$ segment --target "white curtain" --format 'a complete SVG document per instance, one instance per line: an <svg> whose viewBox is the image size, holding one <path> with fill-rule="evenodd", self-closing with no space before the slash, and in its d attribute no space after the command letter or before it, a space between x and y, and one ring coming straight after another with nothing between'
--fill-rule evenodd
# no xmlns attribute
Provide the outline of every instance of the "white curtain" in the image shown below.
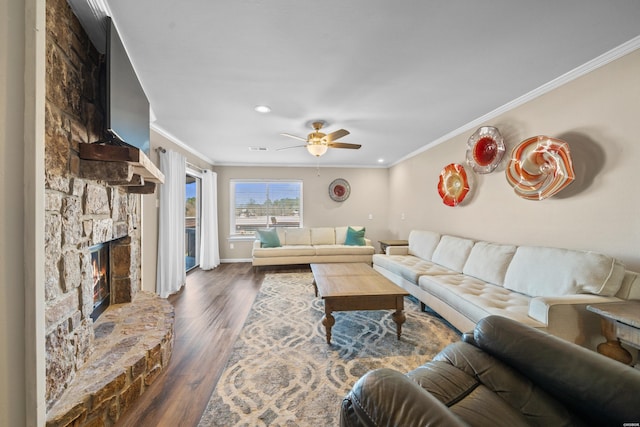
<svg viewBox="0 0 640 427"><path fill-rule="evenodd" d="M220 263L219 251L218 234L217 203L217 174L209 170L205 170L202 176L202 182L201 221L200 258L200 268L204 270L209 270L217 267Z"/></svg>
<svg viewBox="0 0 640 427"><path fill-rule="evenodd" d="M166 179L159 192L160 202L158 240L157 277L156 291L161 297L165 298L179 290L186 283L185 260L185 236L186 158L179 153L168 150L160 155L160 169Z"/></svg>

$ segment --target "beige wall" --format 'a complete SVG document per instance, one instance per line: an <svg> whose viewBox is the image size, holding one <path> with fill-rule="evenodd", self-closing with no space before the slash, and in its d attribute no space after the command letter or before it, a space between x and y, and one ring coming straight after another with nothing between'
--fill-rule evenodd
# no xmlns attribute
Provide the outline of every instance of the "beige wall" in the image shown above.
<svg viewBox="0 0 640 427"><path fill-rule="evenodd" d="M640 271L640 193L638 181L640 166L640 54L638 50L506 113L486 124L498 127L505 138L509 149L527 137L543 134L564 139L570 144L577 180L556 196L542 201L529 201L519 198L506 181L503 163L498 171L477 177L470 199L465 205L452 208L443 204L435 189L440 171L447 163L464 163L467 139L475 129L453 138L391 168L390 173L389 225L394 237L405 238L411 229L428 229L465 236L508 243L555 246L598 251L617 257L635 271Z"/></svg>
<svg viewBox="0 0 640 427"><path fill-rule="evenodd" d="M158 233L158 219L159 211L158 209L159 191L157 187L155 193L150 195L143 195L142 201L142 289L153 292L156 290L156 268ZM212 169L212 165L161 134L152 129L150 136L150 144L151 148L149 157L152 162L159 167L159 155L156 149L160 147L180 153L186 157L188 163L202 169Z"/></svg>
<svg viewBox="0 0 640 427"><path fill-rule="evenodd" d="M230 215L229 192L231 179L301 179L303 183L303 223L304 227L355 225L366 226L366 236L372 239L377 248L377 241L390 235L387 227L388 219L388 170L371 168L320 168L318 177L318 168L257 167L242 167L218 166L213 169L218 175L218 184L220 256L223 261L251 259L252 241L229 241L230 229ZM350 197L346 201L339 203L330 199L328 189L331 182L337 178L343 178L349 182L351 189ZM230 249L230 243L234 244L234 249ZM369 219L370 213L374 219Z"/></svg>
<svg viewBox="0 0 640 427"><path fill-rule="evenodd" d="M0 398L0 426L25 425L25 354L24 349L25 341L22 334L25 324L24 300L25 296L22 254L24 249L23 242L24 213L23 204L23 155L24 125L23 115L24 109L24 25L25 17L24 4L18 0L0 1L0 138L0 207L2 214L0 225L0 314Z"/></svg>
<svg viewBox="0 0 640 427"><path fill-rule="evenodd" d="M8 0L0 2L0 208L2 212L0 226L0 332L0 426L44 425L44 296L43 292L44 250L43 240L44 194L41 188L44 181L44 33L45 0Z"/></svg>

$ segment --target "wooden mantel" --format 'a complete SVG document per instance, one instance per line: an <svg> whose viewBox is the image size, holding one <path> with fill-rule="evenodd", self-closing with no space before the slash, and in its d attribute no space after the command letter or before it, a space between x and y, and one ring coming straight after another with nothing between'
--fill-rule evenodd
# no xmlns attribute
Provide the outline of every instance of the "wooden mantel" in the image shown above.
<svg viewBox="0 0 640 427"><path fill-rule="evenodd" d="M156 184L164 183L164 175L150 160L144 153L137 148L99 143L80 143L79 147L80 169L81 175L85 178L107 181L110 185L119 185L128 187L129 192L146 194L154 192Z"/></svg>

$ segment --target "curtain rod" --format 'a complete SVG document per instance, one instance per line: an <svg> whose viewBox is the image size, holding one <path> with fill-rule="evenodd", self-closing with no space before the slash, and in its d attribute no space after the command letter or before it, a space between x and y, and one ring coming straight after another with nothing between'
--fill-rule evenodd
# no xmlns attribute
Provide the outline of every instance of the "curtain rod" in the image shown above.
<svg viewBox="0 0 640 427"><path fill-rule="evenodd" d="M187 161L186 163L188 167L189 167L197 171L199 171L206 174L207 170L193 164Z"/></svg>

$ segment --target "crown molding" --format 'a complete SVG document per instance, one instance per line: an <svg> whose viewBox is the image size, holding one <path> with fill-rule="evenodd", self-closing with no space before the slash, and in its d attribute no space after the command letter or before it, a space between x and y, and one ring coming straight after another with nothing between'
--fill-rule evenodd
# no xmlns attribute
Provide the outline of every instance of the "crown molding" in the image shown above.
<svg viewBox="0 0 640 427"><path fill-rule="evenodd" d="M388 167L392 167L449 140L454 137L473 129L494 118L543 95L595 70L640 48L640 35L632 39L572 70L529 92L460 127L453 131L448 133L394 162Z"/></svg>
<svg viewBox="0 0 640 427"><path fill-rule="evenodd" d="M165 138L187 151L212 165L217 164L213 160L191 147L186 144L173 135L157 125L151 123L150 128Z"/></svg>

